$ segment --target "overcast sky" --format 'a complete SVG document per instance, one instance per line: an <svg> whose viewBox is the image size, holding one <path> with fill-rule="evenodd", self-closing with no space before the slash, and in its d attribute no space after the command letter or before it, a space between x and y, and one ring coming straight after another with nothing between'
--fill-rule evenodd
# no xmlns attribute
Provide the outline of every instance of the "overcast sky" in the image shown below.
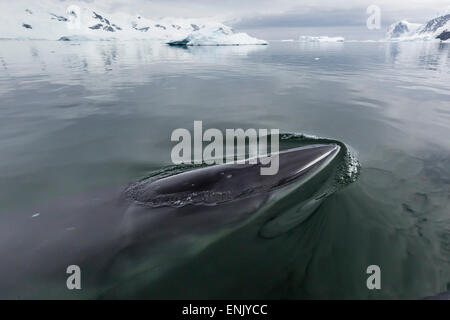
<svg viewBox="0 0 450 320"><path fill-rule="evenodd" d="M116 11L128 11L132 13L140 13L145 16L156 18L168 16L187 17L200 17L211 16L227 22L237 29L246 30L258 29L259 35L269 32L283 34L284 30L294 30L298 28L312 30L319 28L330 33L339 30L360 30L362 34L367 34L366 21L368 17L366 10L369 5L378 5L381 9L382 29L384 33L389 24L402 19L406 19L412 22L424 22L440 13L448 11L450 7L450 0L82 0L86 2L91 2L105 10ZM61 0L70 4L70 0Z"/></svg>

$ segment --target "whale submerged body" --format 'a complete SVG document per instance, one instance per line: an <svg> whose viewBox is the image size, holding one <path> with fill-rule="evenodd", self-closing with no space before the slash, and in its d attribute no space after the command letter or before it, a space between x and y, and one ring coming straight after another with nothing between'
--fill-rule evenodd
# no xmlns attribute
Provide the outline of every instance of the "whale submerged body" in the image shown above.
<svg viewBox="0 0 450 320"><path fill-rule="evenodd" d="M138 183L127 190L130 198L135 201L126 214L126 220L133 225L131 233L134 236L142 230L146 237L158 238L172 233L177 235L186 231L191 232L195 230L199 232L243 221L268 202L271 197L277 196L281 193L287 193L291 189L295 190L315 176L319 175L336 156L341 148L336 145L315 145L281 152L279 156L279 172L274 175L260 175L261 164L230 164L218 165L190 171L156 180L151 179Z"/></svg>
<svg viewBox="0 0 450 320"><path fill-rule="evenodd" d="M0 254L9 259L0 266L0 297L13 298L56 298L141 297L141 285L148 289L150 284L173 267L200 252L210 244L248 223L256 225L256 237L263 239L273 239L303 223L332 192L330 186L333 182L341 147L336 144L317 144L279 152L279 172L274 175L261 175L261 163L225 164L199 168L167 176L154 176L138 182L127 188L119 200L109 199L102 202L68 210L64 205L54 211L50 210L33 219L29 217L12 218L0 227L1 241ZM66 289L66 268L70 265L78 265L82 271L82 289L77 293Z"/></svg>

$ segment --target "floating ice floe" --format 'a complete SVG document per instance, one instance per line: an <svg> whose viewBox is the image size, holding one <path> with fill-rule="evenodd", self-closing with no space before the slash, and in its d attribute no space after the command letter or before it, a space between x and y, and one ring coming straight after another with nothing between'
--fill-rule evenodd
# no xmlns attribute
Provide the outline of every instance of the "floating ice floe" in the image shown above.
<svg viewBox="0 0 450 320"><path fill-rule="evenodd" d="M344 37L337 37L319 36L300 36L299 39L300 42L343 42L345 41Z"/></svg>

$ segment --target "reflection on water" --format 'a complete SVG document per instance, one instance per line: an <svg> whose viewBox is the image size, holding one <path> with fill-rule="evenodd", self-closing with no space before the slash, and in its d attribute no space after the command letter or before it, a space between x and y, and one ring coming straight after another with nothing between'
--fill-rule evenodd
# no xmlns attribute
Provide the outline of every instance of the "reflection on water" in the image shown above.
<svg viewBox="0 0 450 320"><path fill-rule="evenodd" d="M260 226L255 219L225 234L216 234L184 252L183 259L169 260L163 249L155 259L160 267L147 271L144 263L128 266L131 276L119 291L108 291L109 296L167 297L288 298L417 298L450 290L450 172L449 45L432 43L345 43L335 44L273 43L267 46L173 48L145 42L40 42L2 41L0 51L0 225L17 232L1 232L0 254L10 256L24 235L20 231L34 227L20 224L36 213L48 222L47 234L59 235L69 231L51 229L59 214L77 217L77 208L100 198L115 199L117 195L111 189L120 190L148 173L170 164L170 133L177 128L192 128L194 120L203 120L204 126L218 128L278 128L283 132L299 132L334 138L349 144L358 152L362 165L361 177L357 182L332 196L303 224L274 239L258 237ZM382 272L382 291L369 291L366 287L366 267L372 264L380 265ZM0 264L1 275L15 269L13 261ZM89 210L84 207L79 215L89 220ZM117 210L107 207L114 219L118 218ZM88 297L96 296L96 291L86 290ZM16 291L27 287L18 281ZM38 290L28 294L46 295Z"/></svg>
<svg viewBox="0 0 450 320"><path fill-rule="evenodd" d="M6 80L18 80L27 81L21 77L33 77L30 82L47 80L53 84L66 85L81 85L94 91L100 91L106 96L113 95L116 87L139 85L154 80L172 73L178 74L178 72L187 73L196 68L196 64L212 63L224 66L233 58L244 57L252 52L264 50L266 46L234 46L214 48L202 47L183 48L164 46L158 43L134 41L126 42L85 42L68 44L57 42L26 42L4 41L0 52L2 65L5 70L9 70L8 74L3 74L1 78L5 82L2 86L2 92L15 89L17 83L7 83ZM138 64L144 70L135 70Z"/></svg>

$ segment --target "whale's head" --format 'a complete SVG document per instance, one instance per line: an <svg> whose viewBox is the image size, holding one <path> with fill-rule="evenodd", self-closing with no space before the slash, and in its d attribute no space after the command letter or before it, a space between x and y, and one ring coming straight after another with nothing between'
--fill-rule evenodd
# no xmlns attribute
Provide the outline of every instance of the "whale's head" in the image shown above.
<svg viewBox="0 0 450 320"><path fill-rule="evenodd" d="M143 205L150 207L183 207L189 205L219 205L219 204L274 191L294 183L300 183L310 179L328 166L339 153L340 147L335 144L323 144L286 150L271 156L270 162L278 161L279 170L274 174L268 175L263 175L261 169L268 161L268 157L260 158L254 163L248 160L241 164L232 163L201 168L158 179L150 179L142 181L132 187L127 191L132 199Z"/></svg>

